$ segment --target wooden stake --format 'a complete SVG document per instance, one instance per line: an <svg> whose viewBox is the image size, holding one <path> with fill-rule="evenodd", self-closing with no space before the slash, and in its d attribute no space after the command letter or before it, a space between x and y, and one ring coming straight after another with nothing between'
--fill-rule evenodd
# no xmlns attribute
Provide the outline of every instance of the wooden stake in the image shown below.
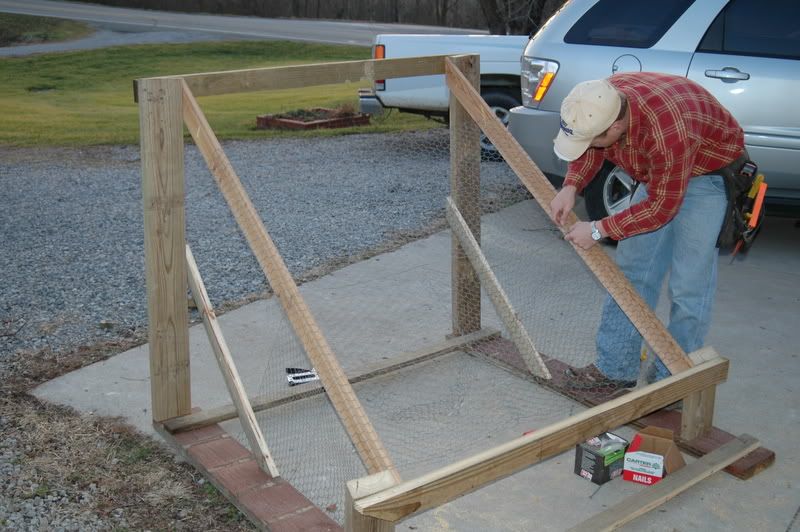
<svg viewBox="0 0 800 532"><path fill-rule="evenodd" d="M186 302L186 272L184 256L185 235L184 188L184 151L181 112L182 93L180 80L172 79L153 80L148 78L139 84L139 106L144 224L144 243L148 313L151 395L153 420L157 422L189 413L191 409L188 325L188 312Z"/></svg>
<svg viewBox="0 0 800 532"><path fill-rule="evenodd" d="M250 445L250 449L260 468L274 478L281 476L269 451L242 383L229 349L224 338L190 247L186 245L186 256L189 284L194 300L201 315L211 346L246 436Z"/></svg>
<svg viewBox="0 0 800 532"><path fill-rule="evenodd" d="M640 296L618 267L597 244L586 251L574 245L575 250L622 309L673 375L692 367L692 362L663 325L654 312ZM473 85L450 59L445 59L448 87L491 141L543 209L549 213L549 204L555 195L555 189L518 143L492 112ZM564 231L579 221L575 213L570 213L569 219L562 229Z"/></svg>
<svg viewBox="0 0 800 532"><path fill-rule="evenodd" d="M339 363L307 306L294 281L234 170L187 85L183 83L184 106L184 120L195 142L203 156L246 239L303 346L347 432L367 469L371 474L390 469L396 475L396 470L346 377Z"/></svg>
<svg viewBox="0 0 800 532"><path fill-rule="evenodd" d="M482 252L479 245L472 235L466 223L451 198L447 197L446 217L453 232L456 236L474 269L477 273L499 316L508 330L514 343L528 368L535 375L546 380L551 379L551 375L503 289Z"/></svg>

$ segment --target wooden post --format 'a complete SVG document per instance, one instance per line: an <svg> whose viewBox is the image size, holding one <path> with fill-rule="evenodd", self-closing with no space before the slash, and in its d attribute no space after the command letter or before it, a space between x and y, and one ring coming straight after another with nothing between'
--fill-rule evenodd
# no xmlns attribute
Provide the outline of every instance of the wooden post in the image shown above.
<svg viewBox="0 0 800 532"><path fill-rule="evenodd" d="M451 92L449 112L450 134L450 194L457 208L462 214L476 241L480 244L480 130L456 97ZM464 335L481 329L481 301L480 280L460 244L457 237L452 235L452 259L451 272L453 335ZM478 55L452 57L452 62L461 72L472 87L478 90L479 86L480 68Z"/></svg>
<svg viewBox="0 0 800 532"><path fill-rule="evenodd" d="M396 485L397 481L389 472L385 471L362 478L348 481L346 485L345 502L345 532L395 532L395 523L364 515L355 510L355 501L361 498L369 496Z"/></svg>
<svg viewBox="0 0 800 532"><path fill-rule="evenodd" d="M148 305L150 368L153 420L158 422L174 417L188 414L191 410L187 295L187 278L184 254L185 244L184 181L184 147L182 133L182 85L180 79L144 79L138 84L144 225L144 240L146 271L146 289Z"/></svg>
<svg viewBox="0 0 800 532"><path fill-rule="evenodd" d="M683 400L683 405L681 413L681 439L685 441L691 441L708 433L713 426L713 419L715 404L716 385L712 385L705 389L688 395ZM689 353L689 357L696 365L720 357L712 348L708 347Z"/></svg>

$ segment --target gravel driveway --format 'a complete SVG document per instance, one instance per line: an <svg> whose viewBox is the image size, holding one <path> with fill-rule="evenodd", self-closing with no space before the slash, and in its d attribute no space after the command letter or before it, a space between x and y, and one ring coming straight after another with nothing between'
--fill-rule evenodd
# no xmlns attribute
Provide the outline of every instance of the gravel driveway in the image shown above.
<svg viewBox="0 0 800 532"><path fill-rule="evenodd" d="M106 339L131 337L146 326L140 160L137 146L77 150L1 149L0 186L0 248L0 360L12 353L47 348L58 351ZM229 142L224 147L295 278L387 246L441 225L444 199L448 190L447 129L388 135L357 135L329 138ZM235 303L265 292L267 283L195 147L186 146L186 192L187 235L215 306ZM504 203L520 194L517 180L504 163L483 163L482 176L485 197Z"/></svg>

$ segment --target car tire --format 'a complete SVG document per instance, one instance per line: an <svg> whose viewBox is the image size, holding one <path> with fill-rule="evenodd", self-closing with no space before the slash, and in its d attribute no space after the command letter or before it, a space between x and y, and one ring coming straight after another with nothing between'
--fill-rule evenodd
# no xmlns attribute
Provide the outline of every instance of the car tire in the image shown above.
<svg viewBox="0 0 800 532"><path fill-rule="evenodd" d="M501 122L507 127L510 116L510 109L521 105L519 90L515 93L512 89L502 88L484 88L481 92L481 96ZM482 131L480 137L481 153L483 160L502 160L502 158L497 150Z"/></svg>
<svg viewBox="0 0 800 532"><path fill-rule="evenodd" d="M607 161L585 189L584 198L586 210L591 220L598 220L625 210L629 207L638 182L634 180L621 168Z"/></svg>

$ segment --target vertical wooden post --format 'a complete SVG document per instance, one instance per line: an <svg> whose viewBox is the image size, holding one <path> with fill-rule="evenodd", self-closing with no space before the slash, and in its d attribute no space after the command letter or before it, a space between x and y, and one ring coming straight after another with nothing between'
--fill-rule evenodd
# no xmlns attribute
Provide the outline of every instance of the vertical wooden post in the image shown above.
<svg viewBox="0 0 800 532"><path fill-rule="evenodd" d="M716 385L712 385L705 389L691 394L684 398L681 414L681 440L689 441L707 434L713 426L713 418L715 405ZM695 365L720 357L710 346L693 352L688 355Z"/></svg>
<svg viewBox="0 0 800 532"><path fill-rule="evenodd" d="M480 243L480 130L456 97L451 92L449 112L450 134L450 195L465 220L477 242ZM452 294L453 336L464 335L481 329L480 281L477 272L473 269L456 236L452 236L451 286ZM480 66L478 55L452 57L453 62L477 91L479 89Z"/></svg>
<svg viewBox="0 0 800 532"><path fill-rule="evenodd" d="M191 409L188 334L187 281L185 254L184 157L181 79L145 79L139 81L138 90L144 219L144 239L146 270L146 287L148 307L150 367L152 410L153 419L158 422L174 417L189 414Z"/></svg>
<svg viewBox="0 0 800 532"><path fill-rule="evenodd" d="M354 504L356 500L372 495L397 484L397 480L388 470L368 476L348 481L346 485L345 504L345 532L395 532L395 523L363 515L356 510Z"/></svg>

